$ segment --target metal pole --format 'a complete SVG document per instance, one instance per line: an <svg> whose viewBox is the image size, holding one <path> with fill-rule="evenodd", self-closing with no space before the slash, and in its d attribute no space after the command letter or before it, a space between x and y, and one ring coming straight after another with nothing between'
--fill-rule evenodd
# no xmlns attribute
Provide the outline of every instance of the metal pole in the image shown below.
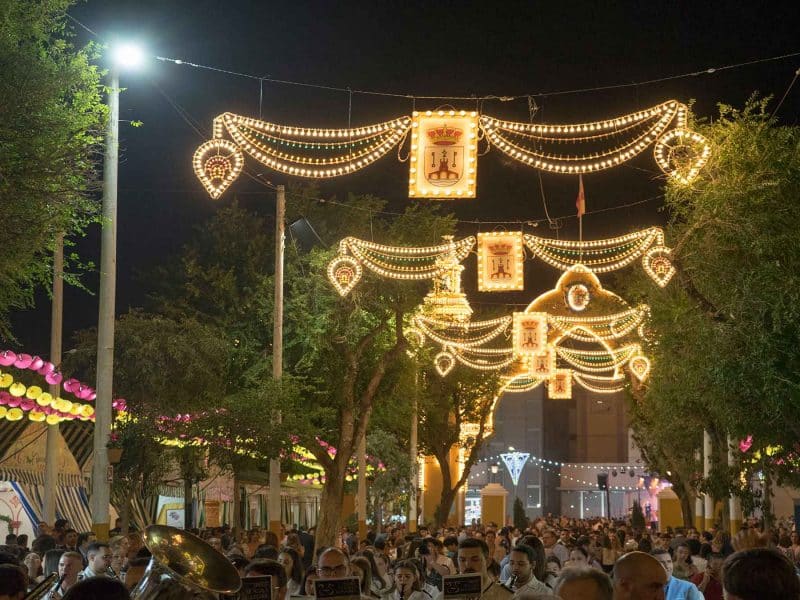
<svg viewBox="0 0 800 600"><path fill-rule="evenodd" d="M411 482L411 486L409 498L409 508L408 529L409 533L413 533L417 532L418 514L419 472L418 467L418 396L419 372L415 372L415 387L414 396L412 400L412 406L410 440Z"/></svg>
<svg viewBox="0 0 800 600"><path fill-rule="evenodd" d="M274 286L273 358L273 378L277 380L282 377L283 305L284 246L285 226L285 190L283 185L277 186L276 203L275 263ZM280 459L270 459L269 464L269 487L268 502L269 528L280 540L282 536L281 527L281 502ZM279 413L275 416L279 423L281 418Z"/></svg>
<svg viewBox="0 0 800 600"><path fill-rule="evenodd" d="M358 531L359 541L365 539L367 535L367 493L366 470L366 431L359 440L358 451L358 489L357 487Z"/></svg>
<svg viewBox="0 0 800 600"><path fill-rule="evenodd" d="M61 364L63 317L63 234L59 233L55 238L53 262L53 277L51 319L50 361L57 366ZM57 425L47 425L45 457L44 490L44 520L51 525L55 523L56 505L57 470L59 429ZM59 385L51 385L48 392L54 397L58 397L59 391Z"/></svg>
<svg viewBox="0 0 800 600"><path fill-rule="evenodd" d="M708 431L704 430L703 438L704 440L704 477L709 478L712 466L712 442L711 437ZM704 498L704 510L705 516L704 525L706 530L711 531L714 524L714 499L710 494L706 494Z"/></svg>
<svg viewBox="0 0 800 600"><path fill-rule="evenodd" d="M92 529L100 540L108 540L109 521L110 484L113 474L107 455L107 444L111 429L111 407L113 384L113 369L115 308L118 160L119 74L115 66L109 71L110 83L108 98L109 115L106 131L103 186L100 277L97 357L97 394L95 402L95 417L91 507L93 520Z"/></svg>

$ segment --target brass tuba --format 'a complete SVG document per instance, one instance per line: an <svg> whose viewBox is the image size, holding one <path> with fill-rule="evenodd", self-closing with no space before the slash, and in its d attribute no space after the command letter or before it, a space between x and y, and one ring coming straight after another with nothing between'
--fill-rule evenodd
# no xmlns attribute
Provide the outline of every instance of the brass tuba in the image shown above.
<svg viewBox="0 0 800 600"><path fill-rule="evenodd" d="M241 588L241 580L237 570L224 556L198 537L179 529L161 525L151 525L143 532L144 544L153 555L142 579L131 592L131 599L136 600L150 600L158 597L168 589L179 586L191 592L198 598L216 598L218 594L234 594Z"/></svg>

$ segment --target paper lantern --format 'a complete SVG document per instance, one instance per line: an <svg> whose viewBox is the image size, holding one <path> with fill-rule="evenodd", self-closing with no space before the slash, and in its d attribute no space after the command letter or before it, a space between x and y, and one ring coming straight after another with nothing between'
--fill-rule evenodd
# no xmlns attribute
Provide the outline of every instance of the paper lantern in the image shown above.
<svg viewBox="0 0 800 600"><path fill-rule="evenodd" d="M41 387L33 385L27 388L26 397L32 400L36 400L42 395L43 391Z"/></svg>
<svg viewBox="0 0 800 600"><path fill-rule="evenodd" d="M47 416L45 420L46 421L48 425L54 425L58 424L61 420L61 418L56 414L52 413L48 415Z"/></svg>
<svg viewBox="0 0 800 600"><path fill-rule="evenodd" d="M0 366L9 366L13 365L17 358L17 356L13 351L7 350L0 353Z"/></svg>
<svg viewBox="0 0 800 600"><path fill-rule="evenodd" d="M30 421L38 422L42 422L47 418L44 412L34 410L34 411L29 412L28 416Z"/></svg>
<svg viewBox="0 0 800 600"><path fill-rule="evenodd" d="M38 356L34 356L31 365L28 367L30 370L37 371L44 365L45 361L41 358Z"/></svg>
<svg viewBox="0 0 800 600"><path fill-rule="evenodd" d="M65 391L72 393L81 385L77 379L73 378L69 378L63 382L62 386Z"/></svg>
<svg viewBox="0 0 800 600"><path fill-rule="evenodd" d="M26 386L19 382L14 382L9 388L9 392L12 396L19 397L23 396L26 391Z"/></svg>
<svg viewBox="0 0 800 600"><path fill-rule="evenodd" d="M42 392L36 400L37 404L42 407L48 407L52 403L53 399L52 395L47 392Z"/></svg>
<svg viewBox="0 0 800 600"><path fill-rule="evenodd" d="M13 376L7 373L3 373L0 377L0 388L6 388L10 386L14 381Z"/></svg>
<svg viewBox="0 0 800 600"><path fill-rule="evenodd" d="M4 406L0 406L0 418L5 418L7 414L8 409Z"/></svg>
<svg viewBox="0 0 800 600"><path fill-rule="evenodd" d="M26 369L30 366L33 361L33 357L31 355L22 353L17 355L17 359L13 363L15 367L22 369Z"/></svg>
<svg viewBox="0 0 800 600"><path fill-rule="evenodd" d="M41 375L45 376L55 370L55 365L49 361L45 361L41 368L37 372Z"/></svg>
<svg viewBox="0 0 800 600"><path fill-rule="evenodd" d="M19 408L10 408L6 414L6 418L11 421L17 421L23 419L23 411Z"/></svg>
<svg viewBox="0 0 800 600"><path fill-rule="evenodd" d="M50 385L57 385L61 383L63 377L62 374L57 371L51 371L45 375L46 382Z"/></svg>

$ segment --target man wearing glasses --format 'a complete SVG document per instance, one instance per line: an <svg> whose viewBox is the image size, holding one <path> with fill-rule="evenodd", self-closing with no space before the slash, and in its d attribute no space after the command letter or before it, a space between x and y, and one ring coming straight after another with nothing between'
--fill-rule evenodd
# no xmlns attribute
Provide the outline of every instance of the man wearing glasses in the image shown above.
<svg viewBox="0 0 800 600"><path fill-rule="evenodd" d="M109 576L112 557L110 546L106 543L102 542L92 542L87 549L87 567L80 573L79 578L81 580L94 577Z"/></svg>
<svg viewBox="0 0 800 600"><path fill-rule="evenodd" d="M351 575L350 571L349 560L345 554L337 548L332 547L325 550L319 557L317 567L317 573L320 579L328 579L345 577Z"/></svg>

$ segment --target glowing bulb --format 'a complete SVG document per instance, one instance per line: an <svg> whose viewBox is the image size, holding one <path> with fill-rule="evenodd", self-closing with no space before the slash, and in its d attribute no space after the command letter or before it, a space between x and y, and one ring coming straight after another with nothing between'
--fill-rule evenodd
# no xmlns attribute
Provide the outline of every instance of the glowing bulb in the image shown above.
<svg viewBox="0 0 800 600"><path fill-rule="evenodd" d="M145 56L141 47L131 43L122 43L113 47L111 54L114 64L120 67L128 69L133 68L138 68L144 62Z"/></svg>

